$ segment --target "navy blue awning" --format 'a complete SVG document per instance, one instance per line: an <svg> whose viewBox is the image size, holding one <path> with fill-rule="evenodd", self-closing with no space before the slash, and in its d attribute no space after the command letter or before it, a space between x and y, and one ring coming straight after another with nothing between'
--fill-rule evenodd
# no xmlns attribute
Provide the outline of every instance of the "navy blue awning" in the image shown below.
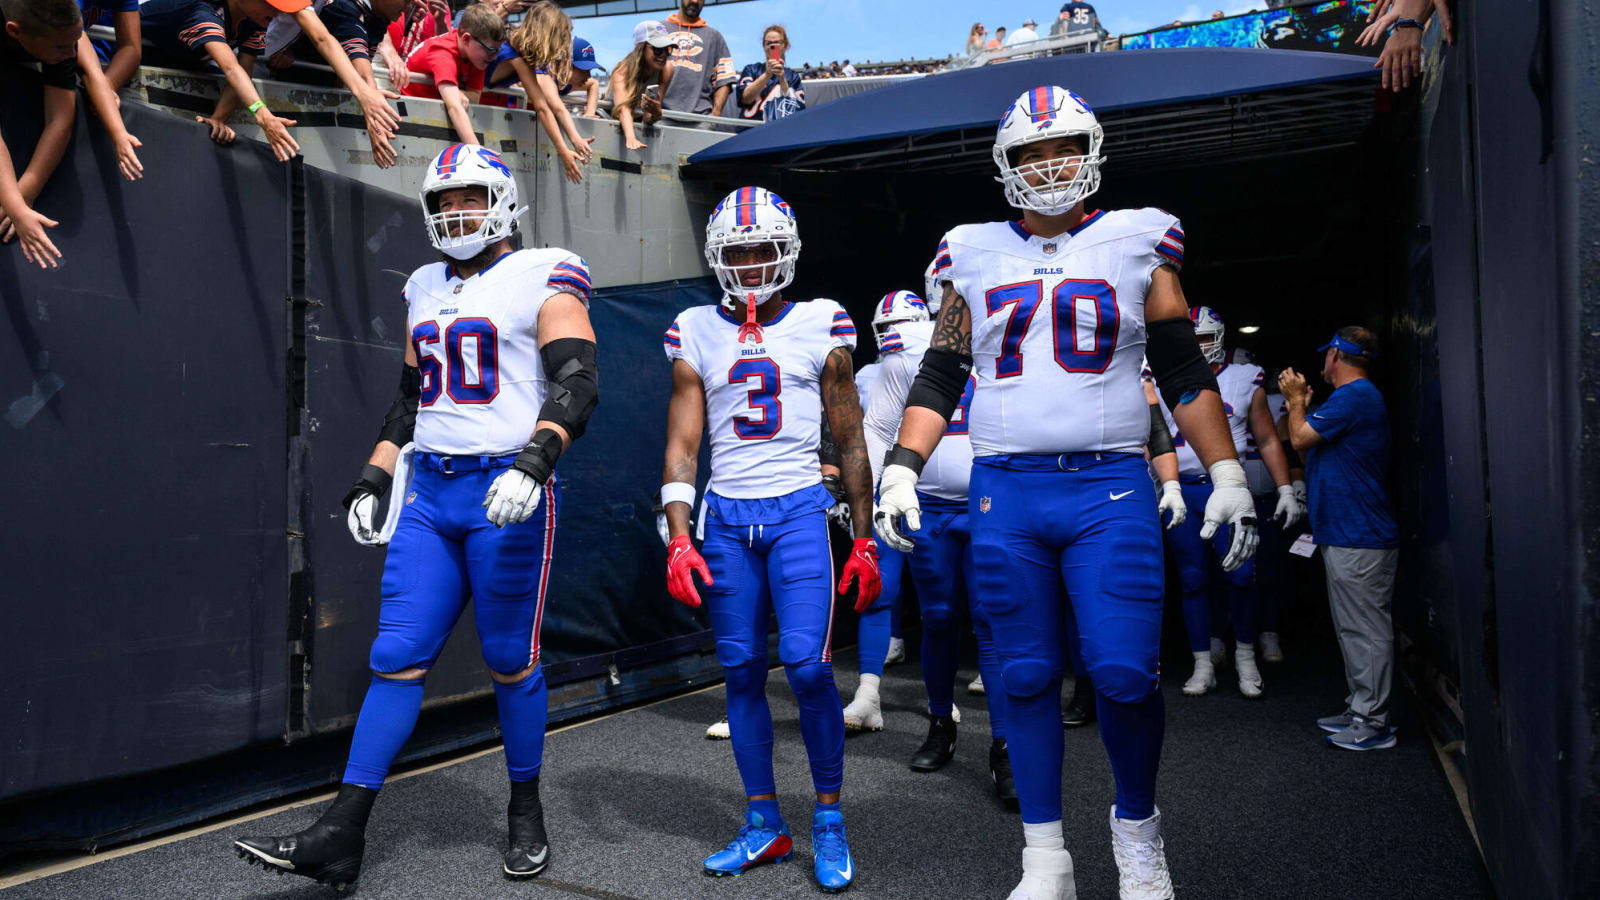
<svg viewBox="0 0 1600 900"><path fill-rule="evenodd" d="M1373 66L1371 57L1300 51L1227 48L1186 48L1069 55L1011 62L927 77L848 97L735 135L690 157L691 164L738 160L824 168L869 168L875 165L941 161L971 156L971 143L987 131L989 141L1003 111L1025 90L1044 83L1068 87L1086 100L1111 132L1121 123L1140 123L1137 115L1115 115L1153 108L1189 105L1200 116L1235 115L1240 105L1219 102L1221 98L1266 97L1289 101L1274 108L1268 118L1286 125L1298 109L1312 116L1312 128L1300 129L1308 139L1326 140L1328 126L1363 127L1370 116ZM1340 115L1357 120L1340 122L1329 116L1331 99L1342 101ZM1281 136L1260 135L1264 145L1283 145ZM1255 109L1249 117L1260 122L1263 110Z"/></svg>

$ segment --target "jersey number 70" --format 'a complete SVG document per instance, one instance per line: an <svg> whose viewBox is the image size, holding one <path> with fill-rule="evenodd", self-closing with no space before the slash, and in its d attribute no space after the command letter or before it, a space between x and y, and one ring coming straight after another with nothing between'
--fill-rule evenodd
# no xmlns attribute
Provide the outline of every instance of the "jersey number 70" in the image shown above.
<svg viewBox="0 0 1600 900"><path fill-rule="evenodd" d="M1097 374L1105 371L1116 348L1120 323L1114 288L1106 281L1067 279L1058 284L1051 293L1050 326L1052 330L1055 362L1067 372ZM1043 282L1037 280L994 288L986 293L987 312L991 316L1008 305L1013 305L996 362L995 378L1000 379L1020 376L1023 371L1022 343L1044 297Z"/></svg>

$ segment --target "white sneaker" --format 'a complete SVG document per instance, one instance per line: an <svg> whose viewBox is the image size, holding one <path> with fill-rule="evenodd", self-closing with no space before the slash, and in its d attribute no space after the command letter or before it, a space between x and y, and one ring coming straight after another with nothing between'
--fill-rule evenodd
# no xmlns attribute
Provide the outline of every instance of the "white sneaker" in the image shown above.
<svg viewBox="0 0 1600 900"><path fill-rule="evenodd" d="M724 717L717 722L712 724L706 729L705 736L707 739L718 740L727 740L731 738L731 734L727 717Z"/></svg>
<svg viewBox="0 0 1600 900"><path fill-rule="evenodd" d="M901 638L891 638L885 660L885 665L891 665L905 661L905 641Z"/></svg>
<svg viewBox="0 0 1600 900"><path fill-rule="evenodd" d="M1038 848L1023 848L1023 878L1008 896L1007 900L1076 900L1077 896L1070 853L1064 848L1053 850Z"/></svg>
<svg viewBox="0 0 1600 900"><path fill-rule="evenodd" d="M1264 632L1259 635L1259 646L1261 650L1261 659L1266 662L1277 663L1283 661L1284 655L1281 647L1279 635L1273 632Z"/></svg>
<svg viewBox="0 0 1600 900"><path fill-rule="evenodd" d="M1140 821L1118 819L1114 804L1111 809L1110 820L1113 853L1119 870L1119 900L1173 900L1174 891L1164 852L1164 844L1159 827L1160 813L1158 807L1150 818Z"/></svg>
<svg viewBox="0 0 1600 900"><path fill-rule="evenodd" d="M1199 697L1216 687L1217 682L1215 677L1212 659L1209 653L1205 651L1193 653L1195 663L1193 673L1183 686L1182 690L1185 695Z"/></svg>
<svg viewBox="0 0 1600 900"><path fill-rule="evenodd" d="M869 675L862 675L860 684L851 703L844 708L843 715L845 729L850 732L883 731L884 719L881 711L877 677Z"/></svg>
<svg viewBox="0 0 1600 900"><path fill-rule="evenodd" d="M1263 695L1264 682L1256 664L1254 645L1240 643L1236 645L1234 660L1239 679L1239 688L1242 695L1250 699L1257 699Z"/></svg>
<svg viewBox="0 0 1600 900"><path fill-rule="evenodd" d="M985 694L986 690L982 679L982 675L980 674L969 683L967 689L970 694L981 695Z"/></svg>
<svg viewBox="0 0 1600 900"><path fill-rule="evenodd" d="M1227 650L1226 643L1220 638L1212 636L1210 644L1210 660L1214 668L1219 669L1225 665L1227 658Z"/></svg>

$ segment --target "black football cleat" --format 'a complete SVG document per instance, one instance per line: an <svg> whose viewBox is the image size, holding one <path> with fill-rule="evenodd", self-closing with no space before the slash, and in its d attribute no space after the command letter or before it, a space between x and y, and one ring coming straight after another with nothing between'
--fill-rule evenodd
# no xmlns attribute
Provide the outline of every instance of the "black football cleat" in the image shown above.
<svg viewBox="0 0 1600 900"><path fill-rule="evenodd" d="M376 792L356 785L343 784L334 802L312 826L289 836L237 839L233 845L238 856L250 863L278 873L286 872L309 878L343 893L354 885L359 875L364 851L364 829Z"/></svg>
<svg viewBox="0 0 1600 900"><path fill-rule="evenodd" d="M1017 810L1019 805L1018 796L1015 785L1006 742L1002 737L992 741L989 753L989 766L992 780L997 797L1008 809Z"/></svg>
<svg viewBox="0 0 1600 900"><path fill-rule="evenodd" d="M1064 728L1083 727L1096 721L1096 705L1092 681L1086 677L1076 678L1073 697L1062 709L1062 724Z"/></svg>
<svg viewBox="0 0 1600 900"><path fill-rule="evenodd" d="M913 771L924 772L938 771L951 761L957 737L957 724L950 716L930 716L930 724L927 738L914 754L910 761L910 767Z"/></svg>
<svg viewBox="0 0 1600 900"><path fill-rule="evenodd" d="M514 879L529 878L537 875L547 867L550 854L543 818L542 805L538 795L538 778L531 782L511 782L511 799L508 805L508 848L504 855L503 870L506 876Z"/></svg>

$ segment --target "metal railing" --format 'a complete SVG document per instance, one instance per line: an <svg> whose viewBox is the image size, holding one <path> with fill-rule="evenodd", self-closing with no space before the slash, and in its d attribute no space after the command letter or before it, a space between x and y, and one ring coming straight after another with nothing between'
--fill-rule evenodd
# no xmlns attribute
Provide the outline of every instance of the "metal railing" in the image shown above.
<svg viewBox="0 0 1600 900"><path fill-rule="evenodd" d="M983 51L954 64L954 68L973 68L1013 60L1068 54L1099 52L1105 48L1105 38L1097 32L1052 36Z"/></svg>
<svg viewBox="0 0 1600 900"><path fill-rule="evenodd" d="M663 110L662 122L666 123L698 128L710 127L716 130L741 131L762 123L738 118L721 117L670 110ZM331 77L335 74L331 66L325 64L296 60L289 68L321 73ZM91 39L115 40L115 30L109 26L93 25L84 29ZM486 91L514 96L526 101L526 92L518 85L503 85ZM374 61L372 68L381 85L391 84L387 67ZM569 108L576 106L580 110L586 103L586 97L575 91L563 100ZM597 104L597 109L603 110L613 119L611 99L602 97ZM433 84L430 76L412 73L410 81L421 84ZM251 73L253 80L293 85L299 82L260 78ZM344 86L336 81L331 85L317 85L322 89L344 91ZM220 74L205 72L192 72L198 76L211 76L220 83L225 80Z"/></svg>

